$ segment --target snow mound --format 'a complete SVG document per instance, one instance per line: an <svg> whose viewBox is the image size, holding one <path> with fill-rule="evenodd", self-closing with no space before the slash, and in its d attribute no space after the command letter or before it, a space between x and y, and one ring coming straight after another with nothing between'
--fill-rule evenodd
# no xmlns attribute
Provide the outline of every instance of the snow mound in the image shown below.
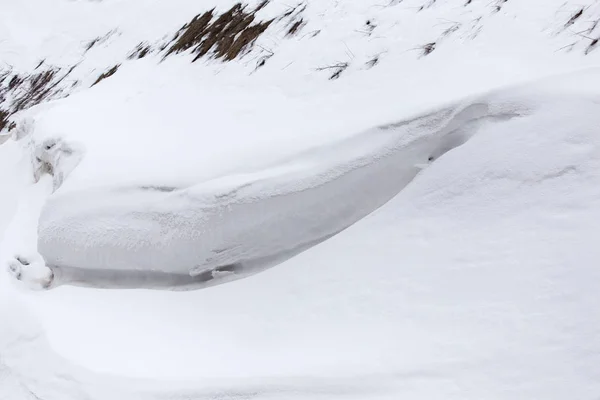
<svg viewBox="0 0 600 400"><path fill-rule="evenodd" d="M534 106L519 98L480 98L409 120L379 127L330 145L304 153L263 170L221 178L183 188L138 185L110 190L102 189L60 192L50 198L42 213L39 226L38 250L54 273L54 284L69 283L107 287L200 287L218 282L214 274L224 272L226 281L258 271L281 262L343 230L386 202L411 181L423 165L433 161L448 151L462 144L486 124L500 123L532 113Z"/></svg>
<svg viewBox="0 0 600 400"><path fill-rule="evenodd" d="M594 374L598 344L595 333L600 327L589 314L599 299L594 284L598 277L594 262L598 257L593 220L599 211L600 98L590 83L600 82L597 69L491 94L402 123L373 130L396 144L395 130L414 124L415 130L400 136L406 147L372 143L372 149L422 149L415 161L439 152L439 156L404 187L391 201L338 235L259 275L198 291L184 293L145 291L102 291L65 287L23 298L40 319L53 349L77 364L99 372L142 378L187 380L210 379L210 385L177 383L182 393L211 396L226 393L236 399L252 394L260 398L306 396L389 399L404 395L416 398L564 398L571 395L589 397L599 389ZM301 169L281 168L257 187L271 189L278 177ZM77 214L82 208L72 202L55 215ZM164 384L156 383L146 393L149 399L160 395ZM60 189L48 210L60 208ZM315 149L326 163L330 148ZM362 143L360 134L340 143ZM388 158L403 166L409 156ZM108 211L122 210L123 203L111 203ZM64 192L65 206L77 191ZM339 177L315 187L330 187ZM134 390L136 382L122 386Z"/></svg>

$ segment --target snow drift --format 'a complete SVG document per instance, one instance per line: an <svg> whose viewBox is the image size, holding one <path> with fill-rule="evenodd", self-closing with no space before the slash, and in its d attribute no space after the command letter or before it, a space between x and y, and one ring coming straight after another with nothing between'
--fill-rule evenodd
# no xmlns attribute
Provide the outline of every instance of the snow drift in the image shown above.
<svg viewBox="0 0 600 400"><path fill-rule="evenodd" d="M387 204L331 239L259 275L207 289L185 293L141 291L94 291L67 287L43 293L31 304L41 319L53 348L65 357L100 372L141 377L189 379L199 376L210 378L210 386L181 390L209 396L233 392L232 396L314 396L353 396L381 399L396 398L401 393L418 397L463 398L466 392L477 398L531 398L539 395L559 399L574 393L585 398L599 389L592 375L598 360L594 358L596 322L589 313L597 301L595 227L589 220L598 210L600 139L597 133L600 100L591 82L599 82L598 71L592 70L531 85L493 93L432 114L373 131L397 144L394 130L413 125L412 133L403 135L408 153L396 159L394 146L388 146L390 165L401 165L413 153L412 163L443 152ZM123 203L112 202L110 212L123 210ZM114 359L129 360L115 365Z"/></svg>
<svg viewBox="0 0 600 400"><path fill-rule="evenodd" d="M365 216L388 200L408 184L422 167L465 141L484 125L508 120L531 112L531 106L512 99L478 99L410 120L383 126L328 146L310 151L267 169L236 176L228 176L185 188L138 186L107 190L70 191L66 194L53 196L44 208L39 226L38 249L53 273L53 284L70 283L109 287L195 287L217 282L224 275L225 279L244 276L276 264L332 236Z"/></svg>

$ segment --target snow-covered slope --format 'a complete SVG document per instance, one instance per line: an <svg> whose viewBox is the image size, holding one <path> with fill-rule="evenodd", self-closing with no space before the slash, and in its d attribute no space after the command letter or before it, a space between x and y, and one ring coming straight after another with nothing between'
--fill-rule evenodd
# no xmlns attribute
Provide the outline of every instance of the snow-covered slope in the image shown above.
<svg viewBox="0 0 600 400"><path fill-rule="evenodd" d="M227 1L4 1L0 22L0 54L7 66L2 77L2 108L6 116L0 153L2 256L12 267L11 276L43 285L50 278L44 262L98 271L107 265L181 272L179 265L192 264L233 241L234 258L270 256L311 245L352 224L341 233L258 275L193 292L115 291L64 286L45 292L27 292L5 273L0 279L0 398L19 400L233 398L479 399L594 398L598 392L598 323L594 317L597 247L594 220L598 216L600 77L595 43L599 2L527 1L330 1L250 3L237 17L241 31L233 35L211 25L186 52L169 51L196 26L193 17L214 8L212 23L235 5ZM274 20L233 58L230 45L257 32L244 30ZM203 42L215 38L212 50L192 63ZM86 274L87 284L105 285L105 277ZM152 215L176 217L145 227ZM213 219L203 220L206 207L219 210ZM196 237L198 224L210 227Z"/></svg>

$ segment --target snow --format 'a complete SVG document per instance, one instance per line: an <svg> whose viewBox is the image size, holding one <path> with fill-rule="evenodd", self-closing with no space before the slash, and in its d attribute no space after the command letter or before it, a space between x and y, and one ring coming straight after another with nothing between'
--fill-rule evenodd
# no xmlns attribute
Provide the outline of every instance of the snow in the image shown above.
<svg viewBox="0 0 600 400"><path fill-rule="evenodd" d="M219 285L189 292L95 289L62 285L47 291L31 291L7 273L0 276L0 398L11 400L238 398L474 399L591 398L599 393L598 324L595 318L598 247L599 174L600 72L595 51L582 55L590 41L572 32L583 31L600 10L595 2L505 2L498 13L490 1L405 2L310 2L304 14L307 24L298 36L284 39L285 22L277 22L257 43L275 53L257 72L254 63L265 52L258 46L244 58L228 64L203 60L190 65L191 55L123 61L139 42L159 43L214 2L113 0L99 1L0 2L7 11L0 19L0 55L19 72L31 71L43 57L49 65L70 66L80 62L69 79L80 81L70 97L42 104L16 116L26 137L0 144L0 229L3 233L0 258L14 264L16 255L30 264L22 266L21 280L39 287L50 279L44 263L54 267L55 280L92 286L144 286L136 273L150 270L145 286L176 286L165 282L242 259L255 261L247 271L209 270ZM316 68L347 60L351 64L336 81ZM257 15L261 19L281 15L284 3L276 1ZM118 63L123 63L114 76L88 89L99 74ZM84 53L84 44L115 29L106 40ZM563 26L584 5L586 16L567 29ZM422 58L416 48L436 40L432 54ZM366 18L377 23L371 35L361 32ZM380 63L369 70L364 64L381 52ZM229 251L207 261L214 251L233 244ZM444 37L448 21L459 25ZM41 173L51 163L55 177ZM225 11L233 2L223 2L217 7Z"/></svg>
<svg viewBox="0 0 600 400"><path fill-rule="evenodd" d="M484 103L440 111L404 124L393 125L368 131L334 145L305 153L262 171L218 179L186 188L158 189L133 186L117 190L70 191L57 195L46 204L39 226L38 250L43 254L46 261L64 280L72 268L91 270L94 274L101 270L124 271L161 271L203 277L202 271L231 266L237 274L278 262L341 231L387 201L412 179L420 169L414 167L462 143L482 121L515 117L520 110L492 110ZM115 274L121 280L125 274Z"/></svg>
<svg viewBox="0 0 600 400"><path fill-rule="evenodd" d="M471 140L437 160L387 205L337 236L275 268L243 280L192 293L116 292L88 292L64 287L60 296L49 291L44 315L57 308L74 310L65 320L47 321L50 340L62 354L92 368L135 376L186 377L345 376L400 374L410 371L463 371L444 379L468 381L474 370L485 371L497 386L492 389L499 397L539 393L540 388L558 382L579 361L592 368L594 360L576 360L580 344L592 338L583 332L595 329L587 311L597 299L593 288L595 249L582 236L594 238L588 219L595 208L598 188L595 184L598 144L595 132L599 105L586 99L544 96L538 109L529 115L484 125ZM109 337L105 345L74 347L74 335ZM503 387L504 374L514 374L528 384L518 388ZM69 320L85 321L91 319L70 335L61 328ZM576 375L566 381L580 388L582 395L593 389ZM159 353L149 357L134 357L150 347ZM507 103L527 99L509 92ZM532 358L516 370L515 361L527 356ZM115 365L111 360L124 355L128 362ZM548 381L535 379L541 366ZM136 315L135 327L126 323L134 311ZM123 336L123 325L128 326L128 343ZM474 384L473 390L491 390ZM572 302L563 300L577 294Z"/></svg>

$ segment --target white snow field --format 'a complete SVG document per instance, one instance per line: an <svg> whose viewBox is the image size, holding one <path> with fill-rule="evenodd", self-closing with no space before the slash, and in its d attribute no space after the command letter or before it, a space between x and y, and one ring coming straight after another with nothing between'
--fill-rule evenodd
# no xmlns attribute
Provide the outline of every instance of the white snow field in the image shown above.
<svg viewBox="0 0 600 400"><path fill-rule="evenodd" d="M0 111L7 111L16 128L0 132L0 259L6 271L0 274L0 400L382 399L597 399L600 394L600 321L596 316L600 225L600 50L595 48L600 2L452 0L356 1L314 0L296 4L273 0L255 14L255 23L275 18L262 35L229 62L218 58L218 47L193 63L195 49L166 56L176 31L195 16L216 7L215 14L230 10L234 1L140 0L68 1L59 0L0 1ZM128 57L140 42L149 48L145 58ZM94 85L100 75L117 65L117 72Z"/></svg>

